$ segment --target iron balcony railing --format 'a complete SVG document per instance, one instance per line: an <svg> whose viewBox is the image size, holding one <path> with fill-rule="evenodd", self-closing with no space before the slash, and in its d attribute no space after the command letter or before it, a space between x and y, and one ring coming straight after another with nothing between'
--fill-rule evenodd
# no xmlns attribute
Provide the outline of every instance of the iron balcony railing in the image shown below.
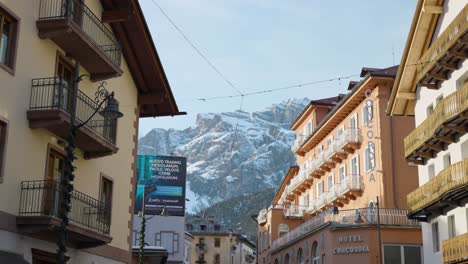
<svg viewBox="0 0 468 264"><path fill-rule="evenodd" d="M449 49L465 32L468 28L468 7L466 4L465 6L456 17L444 31L434 42L426 51L421 57L417 66L417 81L420 81L427 73L443 56Z"/></svg>
<svg viewBox="0 0 468 264"><path fill-rule="evenodd" d="M338 196L338 185L333 185L328 191L326 195L326 204L330 205L333 204L334 201L337 200Z"/></svg>
<svg viewBox="0 0 468 264"><path fill-rule="evenodd" d="M461 114L468 109L468 82L459 90L449 95L440 101L436 107L433 113L426 119L404 139L405 153L406 158L412 154L412 153L433 136L437 129L447 121L459 114Z"/></svg>
<svg viewBox="0 0 468 264"><path fill-rule="evenodd" d="M297 175L292 179L288 187L288 193L291 193L303 183L308 179L306 172L304 168L301 168L301 169Z"/></svg>
<svg viewBox="0 0 468 264"><path fill-rule="evenodd" d="M316 209L319 210L322 208L326 205L327 205L327 198L328 192L324 192L320 194L316 201L317 201L316 204Z"/></svg>
<svg viewBox="0 0 468 264"><path fill-rule="evenodd" d="M105 26L103 22L86 6L82 0L40 0L39 16L39 20L67 19L76 25L116 64L120 66L121 60L121 45L111 30Z"/></svg>
<svg viewBox="0 0 468 264"><path fill-rule="evenodd" d="M49 180L43 180L39 181L21 181L21 190L19 212L19 216L47 216L59 218L59 214L61 199L61 193L63 185L55 181ZM109 234L110 230L111 214L110 208L100 201L80 192L73 190L71 193L71 208L68 216L70 222L79 226L96 231L103 234Z"/></svg>
<svg viewBox="0 0 468 264"><path fill-rule="evenodd" d="M464 261L468 261L468 233L464 233L463 235L458 236L442 241L442 248L443 262L447 264L450 263L467 263Z"/></svg>
<svg viewBox="0 0 468 264"><path fill-rule="evenodd" d="M31 96L30 101L30 110L48 110L59 109L64 111L70 115L71 109L71 103L73 90L71 84L59 77L51 77L49 78L41 78L32 80ZM116 143L116 133L117 125L116 120L105 119L102 115L96 114L88 123L86 126L90 128L105 139L114 144ZM79 122L84 122L97 110L102 111L96 101L92 99L78 89L76 105L76 117Z"/></svg>
<svg viewBox="0 0 468 264"><path fill-rule="evenodd" d="M463 161L453 164L440 172L437 176L407 195L407 204L410 212L413 212L422 209L427 206L436 201L445 194L449 191L461 186L468 184L468 159L464 159Z"/></svg>
<svg viewBox="0 0 468 264"><path fill-rule="evenodd" d="M262 224L267 222L267 210L265 209L261 209L257 217L257 220L259 224Z"/></svg>
<svg viewBox="0 0 468 264"><path fill-rule="evenodd" d="M353 190L361 190L362 188L362 178L360 175L356 175L350 174L352 175L348 175L343 179L341 181L337 187L337 191L339 196L341 196Z"/></svg>
<svg viewBox="0 0 468 264"><path fill-rule="evenodd" d="M377 208L361 208L353 210L340 210L337 215L326 211L319 214L309 219L299 226L291 230L272 242L272 250L275 250L287 244L297 240L307 234L319 228L327 223L334 225L350 226L369 225L377 225ZM380 224L383 225L414 227L419 227L419 222L412 220L408 220L407 215L408 211L401 209L390 209L382 208L379 210L380 218Z"/></svg>
<svg viewBox="0 0 468 264"><path fill-rule="evenodd" d="M360 143L362 139L361 138L361 134L360 129L356 128L348 128L343 131L343 132L336 140L334 143L334 150L337 151L343 150L343 149L347 144L352 143Z"/></svg>
<svg viewBox="0 0 468 264"><path fill-rule="evenodd" d="M303 215L303 208L299 205L288 205L290 206L285 206L284 213L285 216L288 217L302 217Z"/></svg>

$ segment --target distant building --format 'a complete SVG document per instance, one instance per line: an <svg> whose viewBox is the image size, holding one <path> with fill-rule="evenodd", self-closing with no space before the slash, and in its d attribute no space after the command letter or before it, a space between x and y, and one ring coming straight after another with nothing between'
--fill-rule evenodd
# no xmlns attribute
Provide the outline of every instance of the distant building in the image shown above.
<svg viewBox="0 0 468 264"><path fill-rule="evenodd" d="M297 155L297 165L289 169L274 198L270 207L261 211L258 216L258 264L325 263L379 263L379 258L383 259L383 263L392 263L415 264L422 263L421 229L418 223L407 219L406 201L405 195L418 185L416 177L417 170L406 163L401 156L403 152L403 137L414 128L414 120L410 117L393 117L386 115L385 111L398 66L383 69L363 68L361 73L362 81L349 83L349 93L312 101L291 126L297 136L292 149ZM377 196L379 200L379 211L377 207Z"/></svg>
<svg viewBox="0 0 468 264"><path fill-rule="evenodd" d="M468 263L468 257L468 127L468 64L466 60L468 56L468 0L449 0L441 1L419 0L402 59L387 112L395 116L414 116L416 127L404 139L404 154L399 158L406 158L406 161L418 167L418 176L412 176L419 180L419 188L415 188L407 197L410 218L420 221L422 225L425 264L453 263Z"/></svg>
<svg viewBox="0 0 468 264"><path fill-rule="evenodd" d="M256 263L256 251L255 244L239 233L235 233L229 228L224 226L212 217L201 216L186 224L186 228L193 236L191 259L190 263L197 264L244 264Z"/></svg>
<svg viewBox="0 0 468 264"><path fill-rule="evenodd" d="M185 232L184 247L184 264L190 264L191 259L192 243L194 239L193 234L192 236L189 232Z"/></svg>

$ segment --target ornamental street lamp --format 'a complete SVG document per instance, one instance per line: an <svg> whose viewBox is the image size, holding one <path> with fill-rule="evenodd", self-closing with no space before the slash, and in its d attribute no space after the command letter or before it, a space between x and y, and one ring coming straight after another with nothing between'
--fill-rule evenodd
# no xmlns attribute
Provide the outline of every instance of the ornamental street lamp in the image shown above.
<svg viewBox="0 0 468 264"><path fill-rule="evenodd" d="M93 113L89 116L87 120L77 125L75 124L76 118L78 85L79 83L85 75L79 75L80 64L78 61L75 65L74 76L74 80L72 84L71 102L70 109L70 124L68 134L66 151L65 170L63 184L61 191L60 207L59 216L61 220L59 228L57 244L58 248L58 262L62 264L67 262L65 255L67 251L66 247L67 237L67 227L69 223L69 219L68 215L71 208L71 193L73 190L74 170L77 168L72 164L76 158L74 152L76 145L76 134L78 129L85 125L99 112L104 117L106 121L111 121L123 117L123 114L119 111L118 104L114 97L114 92L109 92L105 87L106 83L105 81L101 82L95 94L95 100L98 106ZM102 106L107 102L105 109L101 110Z"/></svg>

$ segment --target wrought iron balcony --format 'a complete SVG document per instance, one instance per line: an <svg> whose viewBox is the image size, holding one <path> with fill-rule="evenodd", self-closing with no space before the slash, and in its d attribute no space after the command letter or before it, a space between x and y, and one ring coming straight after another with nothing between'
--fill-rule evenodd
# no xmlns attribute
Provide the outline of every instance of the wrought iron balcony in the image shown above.
<svg viewBox="0 0 468 264"><path fill-rule="evenodd" d="M337 153L343 151L347 153L354 153L354 151L360 147L362 140L361 133L360 129L356 128L348 128L343 131L343 132L336 140L333 147L336 152Z"/></svg>
<svg viewBox="0 0 468 264"><path fill-rule="evenodd" d="M61 220L59 216L61 197L61 191L63 187L60 183L50 180L44 181L25 181L21 182L21 193L20 198L19 213L17 217L17 224L20 231L35 236L45 238L51 241L55 241ZM110 230L111 214L110 208L107 208L104 203L85 194L74 190L71 194L71 210L68 216L70 223L68 227L68 232L69 240L74 246L79 248L86 247L93 247L109 243L112 239L109 235Z"/></svg>
<svg viewBox="0 0 468 264"><path fill-rule="evenodd" d="M72 92L71 85L59 77L34 79L32 83L30 103L30 107L27 113L30 128L43 128L47 129L61 138L66 139L70 123L70 117ZM85 154L85 158L93 158L100 157L116 153L118 149L116 145L116 133L117 125L116 120L109 120L97 113L89 123L78 130L76 141L79 148L83 150ZM78 89L76 110L77 124L87 120L91 115L99 106L95 101L79 90Z"/></svg>
<svg viewBox="0 0 468 264"><path fill-rule="evenodd" d="M463 233L465 234L446 240L442 241L442 248L443 262L444 264L459 263L466 263L468 260L468 233Z"/></svg>
<svg viewBox="0 0 468 264"><path fill-rule="evenodd" d="M406 159L410 162L418 164L425 164L427 160L433 158L435 154L443 150L447 144L453 143L459 137L464 135L468 130L468 82L464 87L444 98L436 107L433 113L405 138L404 142Z"/></svg>
<svg viewBox="0 0 468 264"><path fill-rule="evenodd" d="M433 89L437 89L442 81L448 80L448 75L459 68L459 65L468 57L468 6L465 6L457 16L438 38L430 46L424 53L420 59L417 68L417 82L421 85Z"/></svg>
<svg viewBox="0 0 468 264"><path fill-rule="evenodd" d="M408 217L413 219L417 219L421 221L427 221L444 213L453 209L458 206L463 206L468 200L468 159L466 159L448 167L442 171L435 177L425 184L407 195L407 204L410 210Z"/></svg>
<svg viewBox="0 0 468 264"><path fill-rule="evenodd" d="M40 38L46 39L50 39L63 49L66 53L71 55L80 62L82 66L86 68L91 75L91 80L100 80L122 75L122 70L120 69L121 55L121 45L110 29L80 0L40 0L39 9L39 18L36 23L39 33Z"/></svg>
<svg viewBox="0 0 468 264"><path fill-rule="evenodd" d="M377 225L377 208L361 208L354 210L341 210L336 214L331 214L328 212L323 212L314 216L299 226L291 230L272 242L271 251L276 250L287 244L297 241L312 232L320 228L324 225L329 223L336 226L342 226ZM409 228L407 227L419 228L420 224L416 221L410 220L407 217L408 210L381 208L379 213L380 215L380 222L383 227L389 226L393 227L398 226Z"/></svg>
<svg viewBox="0 0 468 264"><path fill-rule="evenodd" d="M318 211L322 210L326 205L327 207L327 200L328 192L323 192L325 193L320 194L316 201L316 207L317 211Z"/></svg>
<svg viewBox="0 0 468 264"><path fill-rule="evenodd" d="M293 177L288 187L288 192L291 193L297 193L304 192L307 188L311 187L312 179L308 177L304 168L301 168L301 169L297 175Z"/></svg>
<svg viewBox="0 0 468 264"><path fill-rule="evenodd" d="M291 205L285 207L284 216L292 218L299 218L303 216L303 208L301 209L302 208L298 205Z"/></svg>
<svg viewBox="0 0 468 264"><path fill-rule="evenodd" d="M359 175L355 175L351 174L349 175L348 175L341 181L337 187L337 191L339 196L351 200L355 200L357 196L361 195L363 190L362 183L362 177Z"/></svg>

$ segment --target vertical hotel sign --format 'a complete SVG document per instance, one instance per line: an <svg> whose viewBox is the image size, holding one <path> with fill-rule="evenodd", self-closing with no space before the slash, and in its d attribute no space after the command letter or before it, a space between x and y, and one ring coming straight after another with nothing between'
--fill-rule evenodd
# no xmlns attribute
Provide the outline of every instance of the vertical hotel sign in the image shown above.
<svg viewBox="0 0 468 264"><path fill-rule="evenodd" d="M145 203L145 214L150 215L160 215L165 207L169 216L184 216L185 210L186 165L186 158L182 157L145 155L138 155L137 160L137 171L138 179L135 204L135 215L140 211ZM152 191L143 195L145 189L148 190L151 185L157 186ZM143 197L146 199L143 204Z"/></svg>

